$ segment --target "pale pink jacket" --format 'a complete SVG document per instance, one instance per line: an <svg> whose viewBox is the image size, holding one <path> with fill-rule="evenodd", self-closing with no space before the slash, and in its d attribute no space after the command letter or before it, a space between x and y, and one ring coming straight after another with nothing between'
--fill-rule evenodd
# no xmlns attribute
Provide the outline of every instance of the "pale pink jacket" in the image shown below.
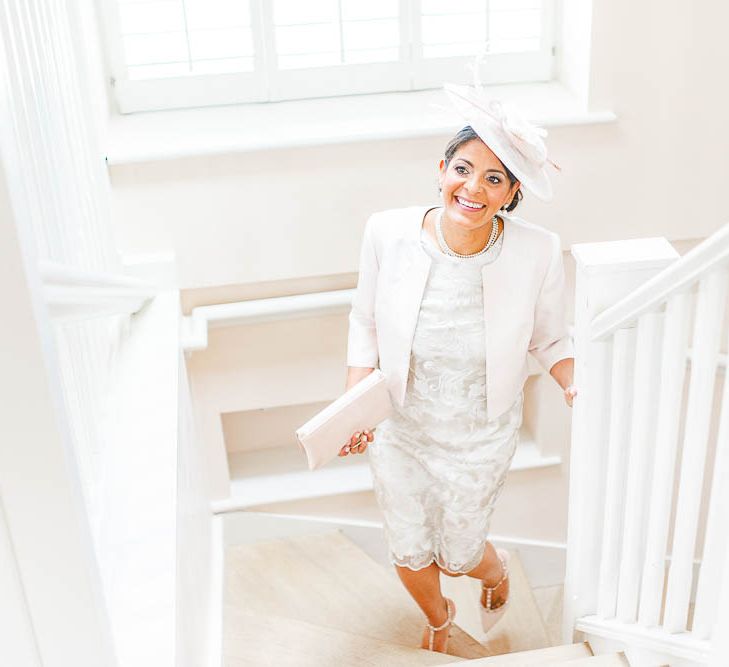
<svg viewBox="0 0 729 667"><path fill-rule="evenodd" d="M558 360L575 356L565 320L564 272L560 240L556 233L512 215L506 215L503 242L498 259L482 267L487 369L487 410L489 420L499 416L514 403L528 375L527 353L531 353L547 372ZM353 367L379 367L386 376L392 399L402 406L407 382L412 342L424 289L432 260L421 246L421 232L424 215L432 206L414 206L374 213L367 221L361 250L358 283L350 313L347 364Z"/></svg>

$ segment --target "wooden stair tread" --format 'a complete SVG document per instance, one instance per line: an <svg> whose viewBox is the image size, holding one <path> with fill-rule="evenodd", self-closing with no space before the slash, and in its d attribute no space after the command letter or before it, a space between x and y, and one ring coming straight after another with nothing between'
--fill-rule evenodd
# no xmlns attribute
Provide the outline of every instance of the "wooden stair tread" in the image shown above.
<svg viewBox="0 0 729 667"><path fill-rule="evenodd" d="M573 660L563 663L561 667L629 667L630 664L624 653L621 651L614 653L597 655L587 658Z"/></svg>
<svg viewBox="0 0 729 667"><path fill-rule="evenodd" d="M339 667L343 665L382 666L395 667L413 665L442 665L455 662L462 662L462 658L382 641L359 633L357 619L351 624L348 632L299 620L227 607L223 649L225 667L261 666L284 667Z"/></svg>
<svg viewBox="0 0 729 667"><path fill-rule="evenodd" d="M592 650L587 642L568 644L505 654L469 661L469 666L478 667L496 665L510 667L524 667L528 665L565 664L593 656Z"/></svg>
<svg viewBox="0 0 729 667"><path fill-rule="evenodd" d="M349 633L356 627L358 636L410 648L419 646L425 624L425 618L393 572L389 573L356 545L338 531L329 533L263 541L250 545L233 546L226 549L225 588L226 615L225 632L234 630L227 621L233 610L248 610L256 613L303 621L313 625ZM448 648L449 654L467 658L477 658L491 654L479 642L454 624Z"/></svg>

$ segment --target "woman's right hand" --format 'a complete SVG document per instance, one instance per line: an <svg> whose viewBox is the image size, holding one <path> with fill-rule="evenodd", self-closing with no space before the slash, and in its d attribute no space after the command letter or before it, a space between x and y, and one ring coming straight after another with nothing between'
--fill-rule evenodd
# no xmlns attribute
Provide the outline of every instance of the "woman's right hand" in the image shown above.
<svg viewBox="0 0 729 667"><path fill-rule="evenodd" d="M374 429L366 430L356 432L351 436L350 441L343 446L340 451L338 456L345 456L349 454L363 453L366 451L367 445L374 440Z"/></svg>
<svg viewBox="0 0 729 667"><path fill-rule="evenodd" d="M374 429L368 430L356 431L351 437L349 442L342 446L338 456L345 456L349 454L362 453L366 451L367 445L373 441L374 437ZM348 367L345 391L348 390L373 372L374 368L368 367Z"/></svg>

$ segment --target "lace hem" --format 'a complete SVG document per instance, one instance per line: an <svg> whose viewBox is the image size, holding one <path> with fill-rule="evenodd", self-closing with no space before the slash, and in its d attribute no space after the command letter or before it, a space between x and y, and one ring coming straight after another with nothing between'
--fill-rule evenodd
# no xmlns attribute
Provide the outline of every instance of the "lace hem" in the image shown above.
<svg viewBox="0 0 729 667"><path fill-rule="evenodd" d="M400 567L405 567L413 571L418 571L427 567L434 561L438 567L452 574L459 574L463 575L474 569L482 560L486 545L488 540L484 540L478 548L474 557L460 566L453 562L449 563L444 560L440 555L430 551L421 554L410 556L397 557L392 551L389 552L391 564Z"/></svg>

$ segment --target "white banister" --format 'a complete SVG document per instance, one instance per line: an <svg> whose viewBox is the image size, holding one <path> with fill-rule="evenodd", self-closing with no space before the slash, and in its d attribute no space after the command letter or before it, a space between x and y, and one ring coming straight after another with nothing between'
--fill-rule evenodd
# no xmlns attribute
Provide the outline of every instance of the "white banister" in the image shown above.
<svg viewBox="0 0 729 667"><path fill-rule="evenodd" d="M693 563L698 515L702 492L703 476L710 424L712 401L716 376L721 327L726 303L729 271L724 267L711 272L699 282L699 287L692 343L695 352L691 370L684 442L671 563L667 587L664 626L669 632L680 632L686 629L693 573Z"/></svg>
<svg viewBox="0 0 729 667"><path fill-rule="evenodd" d="M630 295L602 313L592 321L591 336L595 339L604 339L623 326L633 321L643 314L660 307L673 295L691 287L701 276L715 268L729 262L729 223L706 240L689 251L671 266L633 291Z"/></svg>
<svg viewBox="0 0 729 667"><path fill-rule="evenodd" d="M633 373L633 400L626 481L625 516L622 542L616 617L625 622L633 622L637 616L639 588L645 545L645 535L644 528L648 502L648 477L655 441L654 424L656 408L654 397L658 390L660 348L656 343L661 337L662 314L652 312L643 314L638 321L636 352Z"/></svg>
<svg viewBox="0 0 729 667"><path fill-rule="evenodd" d="M76 267L43 260L39 265L39 271L43 284L44 296L51 315L54 319L67 321L112 315L128 315L138 312L158 291L155 286L137 278L124 275L86 270Z"/></svg>
<svg viewBox="0 0 729 667"><path fill-rule="evenodd" d="M729 292L729 224L681 258L650 239L573 247L577 268L577 295L575 309L575 382L582 389L573 409L567 563L562 641L581 639L616 642L640 652L648 664L713 665L729 664L723 631L729 624L729 420L729 385L726 378L727 350L719 351ZM696 571L698 575L693 622L690 629L687 622ZM704 481L704 472L713 451L714 466L710 488ZM725 392L719 407L715 387L723 376ZM606 460L601 449L606 420L609 425ZM596 602L589 576L600 576ZM695 554L698 535L704 533L703 552ZM675 480L676 462L680 461L680 481ZM604 362L605 350L612 351L611 363ZM715 411L718 415L718 432L713 429ZM668 537L673 534L673 545L668 555ZM603 528L599 535L592 531L593 524Z"/></svg>
<svg viewBox="0 0 729 667"><path fill-rule="evenodd" d="M635 329L621 329L616 332L613 343L612 358L612 372L610 382L610 406L608 449L608 461L606 477L605 504L602 547L600 566L597 614L608 619L615 615L617 599L617 586L619 571L621 538L623 525L625 501L625 488L631 408L633 401L633 384L630 380L630 371L634 362L635 350Z"/></svg>
<svg viewBox="0 0 729 667"><path fill-rule="evenodd" d="M596 316L632 292L678 258L678 254L665 239L641 239L632 241L580 244L573 246L572 251L577 267L575 303L575 382L581 391L573 406L570 462L568 540L564 595L562 641L572 643L577 619L595 612L597 607L599 571L603 537L602 530L606 508L605 489L606 481L609 404L610 393L607 380L611 373L610 357L612 341L595 341L590 334L592 322Z"/></svg>
<svg viewBox="0 0 729 667"><path fill-rule="evenodd" d="M673 492L675 462L677 449L683 387L686 368L685 359L688 342L690 309L690 294L685 291L674 295L667 304L663 334L661 366L656 424L656 444L647 523L646 554L640 589L640 602L638 620L641 625L650 626L659 624L666 567L665 561Z"/></svg>
<svg viewBox="0 0 729 667"><path fill-rule="evenodd" d="M32 634L42 665L85 667L174 663L176 543L175 506L175 407L178 355L178 296L166 296L169 311L164 330L157 327L161 352L150 347L140 331L155 313L156 288L124 274L111 229L109 182L98 126L106 93L93 43L96 38L95 2L59 0L4 0L0 7L0 257L7 294L3 303L0 387L0 482L2 505L26 607L9 599L32 623ZM159 523L148 530L155 513L141 503L129 503L130 490L140 496L139 471L143 456L129 457L135 448L145 456L165 456L166 470L150 459L148 487L165 498ZM146 532L147 548L124 533L131 529ZM5 642L0 641L0 664L25 664L8 658ZM203 623L192 623L185 628L192 642ZM145 572L146 582L132 572L124 576L126 566ZM164 605L155 605L154 595L161 592ZM123 411L136 401L140 411ZM126 384L121 384L119 371L128 373ZM164 420L165 434L154 429ZM129 355L143 360L132 366ZM202 520L209 518L200 501ZM187 655L188 664L203 664Z"/></svg>

